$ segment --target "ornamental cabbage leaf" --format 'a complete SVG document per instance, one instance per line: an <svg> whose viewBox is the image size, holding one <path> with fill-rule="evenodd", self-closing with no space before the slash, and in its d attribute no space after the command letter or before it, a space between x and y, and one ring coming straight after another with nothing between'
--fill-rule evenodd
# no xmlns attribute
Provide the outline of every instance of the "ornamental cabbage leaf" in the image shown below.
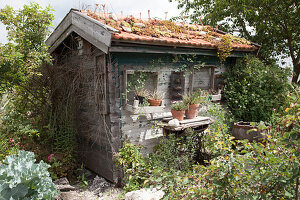
<svg viewBox="0 0 300 200"><path fill-rule="evenodd" d="M48 171L49 165L42 161L39 163L35 163L36 161L35 157L33 152L31 152L20 150L18 154L7 156L3 162L0 166L0 200L14 200L23 199L27 200L36 199L52 199L59 194L52 180Z"/></svg>

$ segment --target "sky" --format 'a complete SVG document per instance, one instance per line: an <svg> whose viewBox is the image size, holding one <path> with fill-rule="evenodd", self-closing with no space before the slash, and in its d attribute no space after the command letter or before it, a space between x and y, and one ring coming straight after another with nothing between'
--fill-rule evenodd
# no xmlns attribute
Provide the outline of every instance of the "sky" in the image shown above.
<svg viewBox="0 0 300 200"><path fill-rule="evenodd" d="M175 16L178 16L180 12L177 8L177 3L170 3L169 0L35 0L39 4L44 7L50 4L54 10L55 19L51 28L52 31L60 22L63 18L69 11L72 8L80 9L85 8L89 9L94 10L96 4L106 4L105 8L110 12L118 14L122 11L124 15L131 15L139 17L141 11L142 18L148 18L148 10L150 10L151 19L152 18L156 17L164 19L165 17L165 12L168 12L167 17L168 18ZM3 8L7 5L11 6L15 9L19 9L23 7L24 4L28 4L34 0L1 0L0 1L0 8ZM7 43L6 35L6 31L4 25L0 22L0 43Z"/></svg>

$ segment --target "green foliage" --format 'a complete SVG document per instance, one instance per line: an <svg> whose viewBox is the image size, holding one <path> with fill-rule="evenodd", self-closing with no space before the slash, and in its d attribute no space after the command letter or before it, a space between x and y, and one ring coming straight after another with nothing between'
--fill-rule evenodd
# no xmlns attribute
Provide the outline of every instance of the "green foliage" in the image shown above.
<svg viewBox="0 0 300 200"><path fill-rule="evenodd" d="M233 143L231 140L232 140L231 132L231 128L234 120L232 114L219 104L206 100L206 101L205 105L207 109L207 113L201 113L202 116L208 116L215 121L210 125L208 129L204 131L203 142L204 149L206 153L210 155L210 159L221 155L225 155L229 152L231 151L231 147Z"/></svg>
<svg viewBox="0 0 300 200"><path fill-rule="evenodd" d="M76 154L77 148L76 137L77 133L74 127L74 114L73 116L74 108L74 103L71 97L64 102L56 104L53 108L50 114L49 125L49 131L48 129L46 140L51 143L48 147L50 148L51 152L56 155L55 160L60 165L52 166L50 171L53 172L53 176L58 178L67 176L67 175L72 173L75 168L77 163L76 160Z"/></svg>
<svg viewBox="0 0 300 200"><path fill-rule="evenodd" d="M0 103L1 110L0 113L0 119L1 123L0 130L1 142L0 148L1 150L0 161L4 159L4 157L13 153L16 153L16 150L21 149L27 149L33 151L35 151L36 146L33 142L39 140L40 132L36 123L38 118L37 114L35 109L31 109L34 104L30 101L26 101L28 96L26 94L20 95L15 92L3 94Z"/></svg>
<svg viewBox="0 0 300 200"><path fill-rule="evenodd" d="M198 104L204 101L206 97L201 95L202 93L200 89L197 91L184 96L183 99L184 104L187 105Z"/></svg>
<svg viewBox="0 0 300 200"><path fill-rule="evenodd" d="M123 147L120 151L123 158L122 162L124 169L125 177L130 177L131 182L124 180L126 184L126 191L133 189L156 187L163 190L166 194L163 199L261 199L265 200L270 199L296 199L299 192L299 166L300 162L299 155L299 96L296 89L295 93L290 95L290 102L284 115L277 118L278 120L272 134L268 136L268 140L263 144L254 142L250 143L246 140L237 145L229 134L230 130L228 125L232 122L230 115L218 104L213 104L207 100L206 104L207 110L207 115L213 118L215 121L205 133L196 134L189 130L185 139L176 137L172 134L167 138L162 139L152 155L143 158L140 152L141 148L131 144L125 144L125 152ZM201 165L192 158L199 153L205 153L210 156L201 158L206 160L205 165ZM137 167L132 170L133 166L142 166ZM234 144L235 149L231 148Z"/></svg>
<svg viewBox="0 0 300 200"><path fill-rule="evenodd" d="M52 165L50 169L53 178L65 176L72 171L76 162L74 156L76 144L76 133L73 126L72 109L71 103L62 105L51 105L50 100L51 93L47 85L49 77L45 76L46 66L51 65L51 58L48 52L48 48L45 43L45 39L49 33L49 27L54 18L51 7L42 8L36 3L32 3L19 10L15 10L8 6L2 9L0 13L0 20L6 27L8 31L8 43L0 47L0 90L3 91L2 98L0 116L1 125L0 127L1 147L1 160L7 155L13 153L22 145L24 149L32 151L38 155L38 159L46 160L49 155L55 153L56 157L56 161L51 163ZM16 144L20 141L19 146L9 144L10 139L14 140Z"/></svg>
<svg viewBox="0 0 300 200"><path fill-rule="evenodd" d="M226 61L226 58L230 56L232 50L232 46L231 35L229 34L225 34L227 35L222 36L221 41L218 45L218 56L221 62L221 63Z"/></svg>
<svg viewBox="0 0 300 200"><path fill-rule="evenodd" d="M9 43L0 46L0 89L9 89L16 85L24 85L33 75L41 75L37 69L44 63L50 63L50 57L47 51L47 47L45 44L45 40L54 17L51 13L52 9L50 7L42 8L36 3L32 3L29 5L25 5L21 10L13 10L13 8L8 6L0 10L0 21L5 25L8 32L8 37Z"/></svg>
<svg viewBox="0 0 300 200"><path fill-rule="evenodd" d="M293 63L293 83L298 81L300 70L299 43L300 39L299 18L300 14L299 1L283 0L276 0L272 1L268 0L255 0L239 1L217 0L212 1L208 0L170 0L178 3L178 8L183 10L182 15L188 16L192 23L199 24L199 17L204 24L214 27L217 27L221 30L232 33L239 33L239 37L244 37L248 40L261 45L258 56L269 63L273 60L282 60L281 56L286 57L290 57Z"/></svg>
<svg viewBox="0 0 300 200"><path fill-rule="evenodd" d="M117 164L121 165L124 173L123 183L125 183L124 188L125 191L130 191L139 189L142 185L146 183L148 175L147 176L148 172L146 163L143 158L141 152L141 147L129 143L125 143L118 153L114 156L117 162Z"/></svg>
<svg viewBox="0 0 300 200"><path fill-rule="evenodd" d="M287 95L290 87L287 79L288 75L287 70L274 65L266 65L256 58L247 55L244 59L238 60L236 65L231 67L226 74L224 94L227 101L227 105L231 110L236 119L236 120L251 121L269 121L274 110L283 111Z"/></svg>
<svg viewBox="0 0 300 200"><path fill-rule="evenodd" d="M193 131L193 129L188 129L185 131L186 137L177 137L173 134L168 135L168 137L163 137L160 141L158 145L154 149L154 153L149 157L151 166L156 166L164 169L168 169L172 171L180 170L187 171L192 168L193 164L195 164L194 158L195 158L197 151L200 147L201 143L201 139L200 139L198 134Z"/></svg>
<svg viewBox="0 0 300 200"><path fill-rule="evenodd" d="M38 199L53 199L58 193L55 186L52 181L47 170L50 166L42 161L39 164L35 163L34 153L30 152L22 151L18 151L18 154L16 155L7 156L6 158L0 166L0 199Z"/></svg>
<svg viewBox="0 0 300 200"><path fill-rule="evenodd" d="M20 145L16 145L15 140L11 138L12 139L7 139L5 136L0 133L1 138L0 143L0 163L3 159L4 160L5 157L9 155L14 154L19 150L21 146ZM18 141L17 143L19 143Z"/></svg>
<svg viewBox="0 0 300 200"><path fill-rule="evenodd" d="M171 110L182 111L182 110L186 110L187 108L187 106L182 102L178 102L171 105Z"/></svg>

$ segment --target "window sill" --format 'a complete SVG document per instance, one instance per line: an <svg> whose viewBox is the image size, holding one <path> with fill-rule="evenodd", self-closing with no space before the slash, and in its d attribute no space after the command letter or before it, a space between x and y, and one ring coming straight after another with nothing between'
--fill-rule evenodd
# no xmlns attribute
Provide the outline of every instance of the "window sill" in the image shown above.
<svg viewBox="0 0 300 200"><path fill-rule="evenodd" d="M125 106L125 110L126 110L132 113L133 114L145 114L158 113L167 112L166 107L164 106L143 106L141 107L137 106L133 106L128 104Z"/></svg>

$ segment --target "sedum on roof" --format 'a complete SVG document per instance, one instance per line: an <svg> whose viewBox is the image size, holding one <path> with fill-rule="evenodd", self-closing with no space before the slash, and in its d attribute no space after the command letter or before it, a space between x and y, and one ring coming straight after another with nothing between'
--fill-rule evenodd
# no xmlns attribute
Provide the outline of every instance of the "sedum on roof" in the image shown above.
<svg viewBox="0 0 300 200"><path fill-rule="evenodd" d="M182 23L178 22L174 22L167 20L150 19L146 20L132 17L133 16L127 17L117 16L110 13L95 13L88 10L81 10L80 12L120 31L113 33L113 39L118 40L132 42L137 42L175 46L188 46L202 48L209 48L213 49L218 47L222 40L224 33L209 26ZM226 34L226 35L230 37L232 42L232 46L234 50L241 50L254 51L258 49L258 46L253 44L245 39Z"/></svg>

